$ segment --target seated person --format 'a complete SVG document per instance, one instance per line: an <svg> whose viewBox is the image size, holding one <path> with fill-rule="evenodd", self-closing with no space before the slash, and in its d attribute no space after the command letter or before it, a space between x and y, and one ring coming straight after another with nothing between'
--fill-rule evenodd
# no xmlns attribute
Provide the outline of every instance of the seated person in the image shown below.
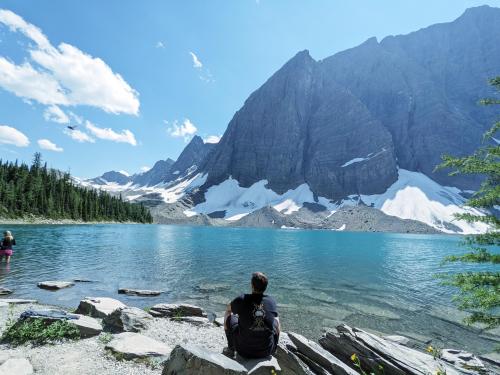
<svg viewBox="0 0 500 375"><path fill-rule="evenodd" d="M231 358L234 357L235 351L244 358L263 358L274 354L277 348L280 330L280 324L275 300L271 297L264 294L268 284L268 279L262 272L256 272L252 274L251 285L252 294L244 294L234 299L227 307L224 320L224 327L229 346L222 353Z"/></svg>

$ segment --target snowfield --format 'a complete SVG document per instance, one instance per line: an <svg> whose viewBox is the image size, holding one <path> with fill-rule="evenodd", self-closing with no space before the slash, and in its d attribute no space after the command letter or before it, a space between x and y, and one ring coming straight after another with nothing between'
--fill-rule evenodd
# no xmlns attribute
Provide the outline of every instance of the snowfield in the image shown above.
<svg viewBox="0 0 500 375"><path fill-rule="evenodd" d="M219 184L210 187L205 194L205 201L185 211L184 214L188 217L216 212L224 212L223 218L229 221L236 221L256 210L269 206L286 215L296 212L307 203L314 203L322 205L332 214L341 207L362 204L376 208L389 215L404 219L418 220L445 233L459 233L466 234L487 232L488 226L481 223L470 224L464 221L455 219L454 214L466 213L481 214L478 210L464 206L466 199L461 195L462 191L454 187L448 187L440 185L422 173L399 169L399 179L383 193L374 195L352 195L339 202L334 202L324 197L318 197L316 201L308 184L303 184L282 194L277 193L267 187L268 180L261 180L248 187L243 187L231 177ZM174 203L206 182L208 175L199 173L165 184L160 184L150 187L134 186L130 183L125 185L110 183L103 185L92 185L94 188L116 193L122 193L125 199L132 201L146 194L157 193L165 203ZM347 165L358 162L356 158L344 164ZM374 157L385 149L376 154L367 157Z"/></svg>

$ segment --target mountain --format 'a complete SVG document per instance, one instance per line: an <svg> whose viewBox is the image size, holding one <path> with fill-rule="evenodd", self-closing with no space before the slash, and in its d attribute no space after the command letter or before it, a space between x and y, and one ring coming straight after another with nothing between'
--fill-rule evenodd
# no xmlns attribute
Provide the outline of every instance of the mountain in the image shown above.
<svg viewBox="0 0 500 375"><path fill-rule="evenodd" d="M231 176L245 188L266 179L270 188L281 194L306 182L315 194L335 200L354 194L368 194L381 193L397 180L397 167L423 173L440 183L470 189L477 188L477 181L466 177L450 177L444 172L433 172L443 154L470 154L481 144L483 132L494 122L494 113L477 105L478 99L492 94L487 85L487 80L497 75L500 69L500 9L485 6L470 9L454 22L432 26L407 35L386 38L379 42L373 37L361 45L319 61L312 59L307 50L297 54L246 100L244 106L235 114L219 144L203 168L208 175L206 187L221 183Z"/></svg>
<svg viewBox="0 0 500 375"><path fill-rule="evenodd" d="M434 171L443 154L464 155L473 153L481 144L484 131L490 127L498 115L494 109L477 105L480 99L495 95L486 82L500 73L500 9L484 6L469 9L455 21L431 26L406 35L390 36L380 41L372 38L358 46L321 60L314 60L307 51L299 52L252 94L235 114L218 144L208 146L198 137L194 138L171 167L152 185L133 176L133 188L127 187L129 199L155 203L152 212L158 222L215 225L276 225L325 229L374 230L425 232L431 227L449 233L470 233L487 230L485 225L472 225L454 218L455 213L478 212L463 206L469 194L479 186L479 179L465 176L448 176L446 171ZM346 212L346 207L359 207Z"/></svg>
<svg viewBox="0 0 500 375"><path fill-rule="evenodd" d="M175 161L169 158L164 160L157 161L151 169L147 171L133 176L131 180L134 185L145 186L152 186L162 182L168 178L170 170Z"/></svg>
<svg viewBox="0 0 500 375"><path fill-rule="evenodd" d="M132 178L124 173L122 172L113 171L109 171L98 177L94 178L88 181L96 185L105 185L111 183L121 185L125 185L131 182Z"/></svg>

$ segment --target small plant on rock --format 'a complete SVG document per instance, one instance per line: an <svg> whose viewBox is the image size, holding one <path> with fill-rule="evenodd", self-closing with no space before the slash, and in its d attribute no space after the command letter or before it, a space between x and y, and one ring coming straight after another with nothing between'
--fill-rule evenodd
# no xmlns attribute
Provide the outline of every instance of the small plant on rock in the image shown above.
<svg viewBox="0 0 500 375"><path fill-rule="evenodd" d="M79 329L74 325L64 320L52 322L48 322L38 319L27 319L22 321L17 322L6 329L1 338L1 342L9 343L16 346L27 343L31 343L35 345L41 345L67 339L76 339L80 337Z"/></svg>
<svg viewBox="0 0 500 375"><path fill-rule="evenodd" d="M358 368L361 374L364 375L384 375L384 370L383 366L379 364L378 367L378 371L376 372L372 372L368 373L363 370L359 357L354 353L353 353L350 358L356 368Z"/></svg>
<svg viewBox="0 0 500 375"><path fill-rule="evenodd" d="M101 343L105 345L109 343L113 338L112 334L108 332L104 332L99 335L98 339Z"/></svg>

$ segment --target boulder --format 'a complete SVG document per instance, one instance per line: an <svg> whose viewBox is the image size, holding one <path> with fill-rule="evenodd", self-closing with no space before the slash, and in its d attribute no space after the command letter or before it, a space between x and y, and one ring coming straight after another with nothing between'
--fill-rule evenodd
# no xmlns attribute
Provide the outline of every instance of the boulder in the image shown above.
<svg viewBox="0 0 500 375"><path fill-rule="evenodd" d="M311 363L319 365L330 373L341 375L358 375L358 372L347 365L331 353L326 350L316 343L296 333L290 332L288 335L290 339L297 348L298 353L303 354L298 358L306 359L307 363Z"/></svg>
<svg viewBox="0 0 500 375"><path fill-rule="evenodd" d="M84 338L96 336L101 333L103 329L101 324L94 318L88 316L77 314L72 314L78 316L78 319L71 320L72 324L76 325L80 333L80 337Z"/></svg>
<svg viewBox="0 0 500 375"><path fill-rule="evenodd" d="M9 304L35 304L39 301L35 300L29 299L0 299L0 303L1 302Z"/></svg>
<svg viewBox="0 0 500 375"><path fill-rule="evenodd" d="M79 305L75 313L80 314L87 315L98 318L104 318L109 315L118 308L123 308L127 306L120 301L112 298L104 297L86 297L85 299L80 301Z"/></svg>
<svg viewBox="0 0 500 375"><path fill-rule="evenodd" d="M152 307L149 312L155 317L166 317L170 318L177 317L195 316L202 317L206 317L207 315L202 308L193 305L187 304L157 304Z"/></svg>
<svg viewBox="0 0 500 375"><path fill-rule="evenodd" d="M40 282L36 285L40 288L50 290L57 290L74 286L74 282L64 281L42 281L44 282Z"/></svg>
<svg viewBox="0 0 500 375"><path fill-rule="evenodd" d="M34 373L33 367L29 361L25 358L10 358L3 362L0 366L0 375L29 375Z"/></svg>
<svg viewBox="0 0 500 375"><path fill-rule="evenodd" d="M339 325L337 328L338 333L328 332L319 340L322 347L342 360L346 363L351 363L350 357L354 354L357 355L364 370L368 372L373 371L378 371L379 366L383 366L385 375L419 375L432 373L433 374L439 371L445 371L447 375L457 375L463 373L455 367L450 365L443 361L434 359L432 355L398 344L375 335L356 328L352 328L346 325Z"/></svg>
<svg viewBox="0 0 500 375"><path fill-rule="evenodd" d="M296 375L300 375L304 374L309 375L314 375L311 369L295 354L298 350L289 337L287 333L283 332L280 335L278 346L275 354L274 354L284 374Z"/></svg>
<svg viewBox="0 0 500 375"><path fill-rule="evenodd" d="M0 296L12 294L14 292L11 289L0 287Z"/></svg>
<svg viewBox="0 0 500 375"><path fill-rule="evenodd" d="M137 333L125 332L113 336L113 339L106 345L106 349L110 350L118 357L128 360L139 358L156 357L167 357L171 351L170 347L163 343L143 335Z"/></svg>
<svg viewBox="0 0 500 375"><path fill-rule="evenodd" d="M149 323L152 319L152 316L145 311L135 307L126 307L122 308L119 308L114 311L103 319L103 322L105 330L113 332L138 332L147 328Z"/></svg>
<svg viewBox="0 0 500 375"><path fill-rule="evenodd" d="M161 294L162 293L161 291L153 290L143 290L137 289L121 288L117 290L119 294L133 295L136 296L157 296Z"/></svg>
<svg viewBox="0 0 500 375"><path fill-rule="evenodd" d="M175 347L171 353L168 361L165 363L162 375L231 375L248 374L247 370L244 366L220 353L213 352L203 347L192 344L183 344Z"/></svg>

